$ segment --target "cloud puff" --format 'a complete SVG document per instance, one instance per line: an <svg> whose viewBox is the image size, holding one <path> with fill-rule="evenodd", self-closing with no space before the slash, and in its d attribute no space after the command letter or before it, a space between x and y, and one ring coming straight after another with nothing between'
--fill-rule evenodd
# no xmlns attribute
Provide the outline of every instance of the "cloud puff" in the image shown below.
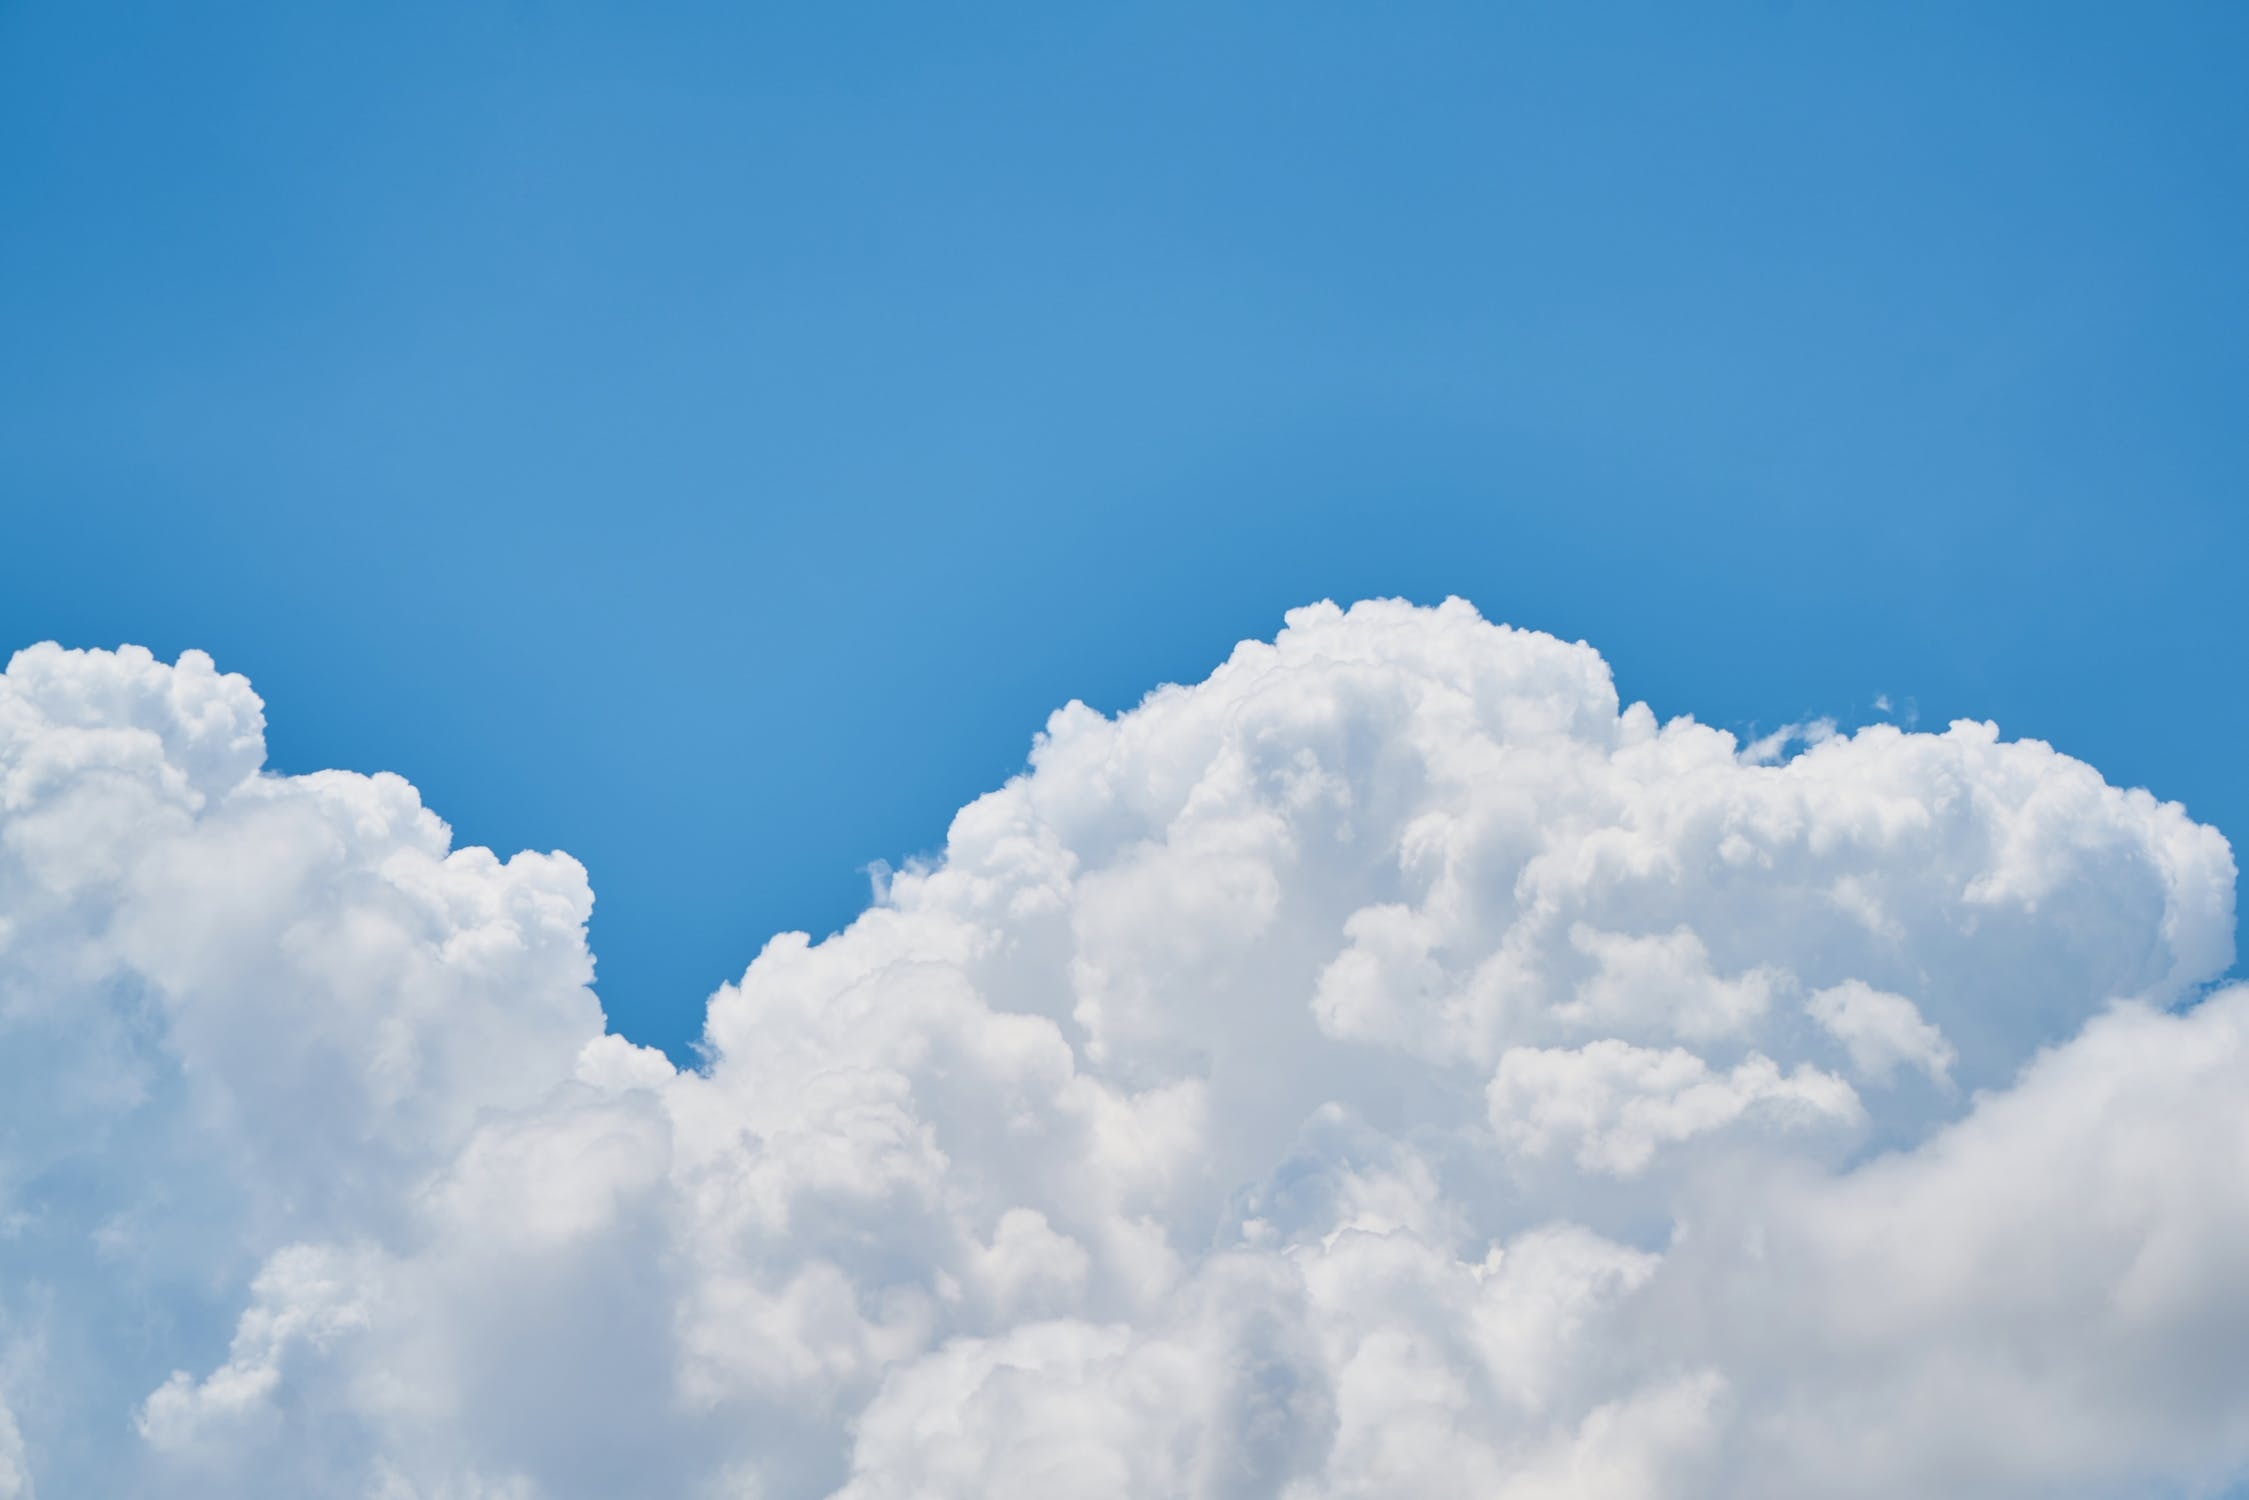
<svg viewBox="0 0 2249 1500"><path fill-rule="evenodd" d="M1488 1092L1492 1125L1502 1149L1538 1158L1566 1144L1580 1167L1626 1177L1646 1169L1656 1150L1749 1119L1777 1128L1856 1123L1863 1116L1857 1095L1846 1081L1803 1064L1785 1076L1771 1059L1755 1052L1727 1072L1714 1071L1701 1056L1677 1046L1660 1051L1606 1038L1575 1049L1514 1048L1503 1055Z"/></svg>
<svg viewBox="0 0 2249 1500"><path fill-rule="evenodd" d="M1887 1082L1900 1064L1914 1065L1939 1082L1947 1080L1956 1055L1939 1030L1923 1019L1910 999L1874 989L1856 979L1813 993L1805 1005L1812 1018L1846 1048L1855 1071L1878 1082Z"/></svg>
<svg viewBox="0 0 2249 1500"><path fill-rule="evenodd" d="M1024 774L958 813L940 858L905 869L844 933L778 936L711 1004L697 1071L607 1033L590 987L585 871L566 857L450 849L448 830L397 777L263 773L261 704L200 654L21 652L0 687L0 1493L441 1497L1442 1496L2135 1495L2214 1483L2249 1466L2249 990L2200 991L2232 962L2234 864L2215 831L2036 742L2003 742L1991 724L1809 735L1794 755L1622 702L1592 649L1490 624L1457 602L1310 607L1191 687L1167 687L1113 720L1074 704L1052 717Z"/></svg>

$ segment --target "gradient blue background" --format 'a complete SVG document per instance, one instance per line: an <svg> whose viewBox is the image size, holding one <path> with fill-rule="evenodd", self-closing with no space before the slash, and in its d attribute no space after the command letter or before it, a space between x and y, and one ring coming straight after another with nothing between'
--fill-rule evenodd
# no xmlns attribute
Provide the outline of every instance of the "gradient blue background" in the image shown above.
<svg viewBox="0 0 2249 1500"><path fill-rule="evenodd" d="M2241 575L2249 452L2249 10L2236 5L1048 6L107 5L94 0L0 0L0 643L202 645L267 695L277 765L400 770L473 842L573 850L594 872L602 994L624 1031L680 1050L708 992L780 927L833 928L865 900L867 863L935 846L954 807L1012 772L1046 712L1074 695L1116 709L1320 596L1467 594L1490 615L1596 642L1631 697L1745 730L1812 715L1994 716L2249 837Z"/></svg>

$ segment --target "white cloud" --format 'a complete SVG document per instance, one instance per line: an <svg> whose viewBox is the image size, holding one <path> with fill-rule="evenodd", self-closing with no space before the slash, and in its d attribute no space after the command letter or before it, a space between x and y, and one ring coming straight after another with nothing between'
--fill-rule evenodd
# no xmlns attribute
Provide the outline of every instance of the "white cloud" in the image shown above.
<svg viewBox="0 0 2249 1500"><path fill-rule="evenodd" d="M1626 1177L1645 1169L1657 1150L1750 1119L1777 1129L1856 1124L1864 1117L1857 1095L1844 1080L1804 1065L1785 1075L1769 1057L1754 1053L1728 1072L1713 1070L1702 1057L1679 1047L1657 1051L1606 1038L1575 1049L1514 1048L1503 1055L1487 1094L1492 1123L1503 1148L1536 1158L1568 1146L1579 1166Z"/></svg>
<svg viewBox="0 0 2249 1500"><path fill-rule="evenodd" d="M1075 705L1054 715L1025 774L959 813L940 860L891 874L862 918L825 943L783 934L711 1002L701 1072L606 1034L589 985L586 876L568 857L463 850L396 777L263 774L260 703L201 656L25 651L0 679L0 1385L0 1492L414 1497L1071 1495L1338 1496L2133 1495L2217 1481L2249 1462L2249 1309L2235 1269L2249 1214L2249 992L2196 993L2232 961L2234 864L2223 840L2176 808L1986 725L1808 734L1793 757L1620 701L1597 654L1446 606L1299 610L1284 633L1112 720ZM1901 1066L1962 1088L1896 1087Z"/></svg>
<svg viewBox="0 0 2249 1500"><path fill-rule="evenodd" d="M31 1500L33 1489L25 1465L25 1456L21 1434L11 1410L4 1401L0 1401L0 1500Z"/></svg>
<svg viewBox="0 0 2249 1500"><path fill-rule="evenodd" d="M1668 933L1637 935L1602 932L1580 922L1567 934L1572 948L1596 961L1596 972L1578 985L1572 1000L1556 1008L1556 1015L1569 1025L1588 1030L1600 1028L1643 1034L1668 1032L1689 1040L1707 1041L1749 1030L1770 1006L1774 984L1771 972L1760 968L1730 979L1712 973L1707 949L1692 929L1683 925Z"/></svg>
<svg viewBox="0 0 2249 1500"><path fill-rule="evenodd" d="M1863 1077L1887 1083L1901 1063L1917 1067L1935 1081L1946 1081L1955 1055L1939 1029L1924 1020L1915 1004L1905 997L1876 990L1860 981L1853 980L1812 993L1806 1000L1807 1013L1846 1048L1853 1066Z"/></svg>

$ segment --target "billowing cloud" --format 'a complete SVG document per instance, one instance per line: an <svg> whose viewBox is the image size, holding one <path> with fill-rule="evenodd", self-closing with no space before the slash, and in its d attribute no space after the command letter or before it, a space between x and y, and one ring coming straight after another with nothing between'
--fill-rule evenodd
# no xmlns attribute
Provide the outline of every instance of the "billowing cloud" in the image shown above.
<svg viewBox="0 0 2249 1500"><path fill-rule="evenodd" d="M1074 704L1051 719L1024 774L958 813L940 858L908 868L840 935L780 935L711 1003L698 1071L607 1033L591 987L586 873L566 856L464 850L397 777L262 772L262 705L204 657L30 649L0 686L0 1496L739 1497L1327 1497L2110 1496L2199 1492L2249 1465L2249 990L2202 991L2233 959L2234 862L2217 832L2050 749L1968 721L1931 735L1882 726L1758 745L1622 702L1594 650L1490 624L1461 603L1307 608L1192 687L1167 687L1113 720Z"/></svg>

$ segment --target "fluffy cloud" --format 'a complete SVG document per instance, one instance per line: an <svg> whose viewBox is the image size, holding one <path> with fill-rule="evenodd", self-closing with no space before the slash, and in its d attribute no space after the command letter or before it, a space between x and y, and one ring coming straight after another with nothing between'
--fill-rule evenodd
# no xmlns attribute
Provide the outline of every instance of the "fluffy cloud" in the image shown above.
<svg viewBox="0 0 2249 1500"><path fill-rule="evenodd" d="M1606 1038L1576 1049L1516 1048L1503 1055L1488 1092L1492 1126L1503 1150L1538 1158L1567 1144L1579 1167L1626 1177L1646 1169L1657 1148L1751 1119L1779 1128L1855 1123L1863 1116L1857 1096L1846 1081L1803 1064L1786 1076L1770 1058L1754 1053L1727 1072L1715 1072L1699 1055L1678 1047L1657 1051Z"/></svg>
<svg viewBox="0 0 2249 1500"><path fill-rule="evenodd" d="M603 1029L583 934L592 895L573 860L463 849L397 777L263 773L259 700L200 654L21 652L0 685L0 1496L313 1494L440 1497L1446 1496L2117 1495L2196 1491L2249 1468L2249 990L2201 991L2232 962L2234 867L2225 841L2181 810L1987 724L1805 736L1796 755L1622 702L1592 649L1489 624L1460 603L1310 608L1193 687L1165 687L1114 720L1074 704L1051 719L1023 775L959 812L940 858L907 869L840 935L780 935L709 1005L706 1066L687 1072Z"/></svg>
<svg viewBox="0 0 2249 1500"><path fill-rule="evenodd" d="M1900 1064L1914 1065L1939 1082L1947 1080L1956 1055L1939 1030L1924 1020L1910 999L1876 990L1855 979L1811 994L1805 1007L1814 1020L1846 1048L1855 1071L1878 1082L1887 1082Z"/></svg>

